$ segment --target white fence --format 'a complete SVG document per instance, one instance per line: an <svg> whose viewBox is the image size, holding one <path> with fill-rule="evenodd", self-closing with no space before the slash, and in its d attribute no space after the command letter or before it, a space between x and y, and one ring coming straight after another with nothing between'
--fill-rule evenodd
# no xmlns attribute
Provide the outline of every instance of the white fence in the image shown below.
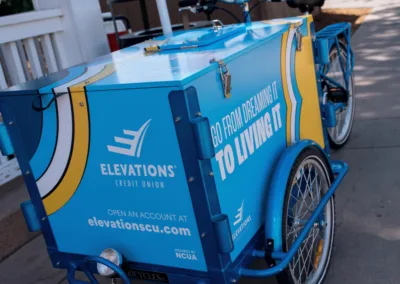
<svg viewBox="0 0 400 284"><path fill-rule="evenodd" d="M62 11L58 9L53 10L39 11L19 14L10 16L0 17L0 89L2 89L50 74L55 72L67 65L64 47L60 33L64 31L63 22L63 15ZM15 178L21 174L18 163L15 158L10 160L6 157L2 157L0 152L0 185L4 184Z"/></svg>
<svg viewBox="0 0 400 284"><path fill-rule="evenodd" d="M55 72L67 65L65 52L61 34L64 30L63 23L63 15L62 11L58 9L52 10L38 11L3 17L0 17L0 89L4 89L10 86L28 81Z"/></svg>
<svg viewBox="0 0 400 284"><path fill-rule="evenodd" d="M34 0L36 11L8 16L0 17L0 90L44 76L105 54L110 51L102 20L101 11L98 0ZM0 186L15 178L21 174L18 163L15 158L9 159L0 155Z"/></svg>

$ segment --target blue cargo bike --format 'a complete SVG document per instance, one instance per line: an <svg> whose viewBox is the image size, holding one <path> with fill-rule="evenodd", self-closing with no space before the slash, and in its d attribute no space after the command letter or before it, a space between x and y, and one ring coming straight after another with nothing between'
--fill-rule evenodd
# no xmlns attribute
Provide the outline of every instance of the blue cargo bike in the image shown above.
<svg viewBox="0 0 400 284"><path fill-rule="evenodd" d="M0 109L3 119L0 129L0 146L3 155L16 154L30 197L21 207L30 231L42 231L53 266L68 271L69 283L97 283L101 277L125 284L139 280L179 284L219 284L236 283L242 278L265 278L276 276L280 284L320 284L326 276L332 255L335 227L335 211L334 194L349 169L345 162L332 160L330 148L341 148L348 141L353 123L355 100L350 24L342 23L331 25L316 33L312 15L265 21L251 22L248 1L221 1L242 4L245 23L226 25L214 19L211 27L173 32L172 36L162 36L121 50L89 62L8 89L0 93ZM185 1L192 11L205 10L219 1L194 1ZM289 4L308 12L322 1L293 0ZM259 270L248 268L257 257L265 262L267 268ZM84 271L88 280L76 280L76 271Z"/></svg>

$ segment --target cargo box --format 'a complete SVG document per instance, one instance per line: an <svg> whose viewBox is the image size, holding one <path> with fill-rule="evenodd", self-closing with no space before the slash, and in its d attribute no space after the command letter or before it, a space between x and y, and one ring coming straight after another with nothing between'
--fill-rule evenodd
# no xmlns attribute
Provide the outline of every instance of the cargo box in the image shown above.
<svg viewBox="0 0 400 284"><path fill-rule="evenodd" d="M98 59L10 89L0 93L0 108L34 206L34 213L39 223L55 267L62 266L60 259L78 259L90 255L98 255L105 249L111 247L119 251L133 268L204 277L213 270L222 270L241 261L245 256L246 248L251 247L264 222L266 196L274 167L283 149L301 139L310 139L325 148L312 50L313 23L311 17L300 17L287 20L260 22L249 25L232 25L178 32L168 41L161 37L111 54Z"/></svg>

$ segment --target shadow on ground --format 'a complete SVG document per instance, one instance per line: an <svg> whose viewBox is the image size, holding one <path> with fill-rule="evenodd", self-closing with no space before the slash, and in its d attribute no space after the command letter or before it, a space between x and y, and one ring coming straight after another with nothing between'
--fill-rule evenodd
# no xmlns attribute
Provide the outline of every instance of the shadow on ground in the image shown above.
<svg viewBox="0 0 400 284"><path fill-rule="evenodd" d="M351 284L355 283L372 284L398 284L398 273L400 266L400 216L400 179L398 162L400 158L400 136L399 132L400 112L400 66L400 7L390 7L376 12L356 33L353 38L356 63L355 71L356 91L356 119L351 139L347 146L334 154L334 158L343 160L349 163L349 173L337 194L337 223L336 240L333 261L325 284Z"/></svg>

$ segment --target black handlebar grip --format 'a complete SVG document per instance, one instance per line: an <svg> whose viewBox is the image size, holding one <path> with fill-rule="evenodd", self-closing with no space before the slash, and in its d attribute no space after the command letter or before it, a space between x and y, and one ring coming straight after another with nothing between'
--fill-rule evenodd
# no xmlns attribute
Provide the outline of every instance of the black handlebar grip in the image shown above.
<svg viewBox="0 0 400 284"><path fill-rule="evenodd" d="M183 7L194 6L197 4L198 0L180 0L179 3L179 7Z"/></svg>

